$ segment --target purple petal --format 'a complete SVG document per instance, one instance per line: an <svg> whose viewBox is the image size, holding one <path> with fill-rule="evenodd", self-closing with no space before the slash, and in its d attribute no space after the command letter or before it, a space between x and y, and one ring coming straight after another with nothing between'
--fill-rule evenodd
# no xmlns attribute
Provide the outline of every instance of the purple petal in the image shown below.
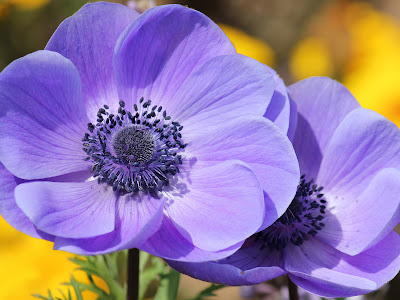
<svg viewBox="0 0 400 300"><path fill-rule="evenodd" d="M298 163L292 146L288 138L271 122L265 118L254 118L238 118L224 125L209 133L196 136L187 148L187 155L195 157L201 163L218 162L231 159L237 159L243 161L251 167L257 176L265 193L265 203L266 209L264 223L261 229L263 229L275 222L277 218L283 214L293 199L295 195L300 176Z"/></svg>
<svg viewBox="0 0 400 300"><path fill-rule="evenodd" d="M285 133L288 133L290 121L291 116L293 112L293 108L290 102L289 96L285 85L283 81L276 72L272 68L268 68L271 73L274 74L275 88L271 101L268 106L267 110L263 116L272 121L277 126ZM298 111L294 111L296 116Z"/></svg>
<svg viewBox="0 0 400 300"><path fill-rule="evenodd" d="M311 243L307 242L297 249L291 249L291 252L287 259L287 267L292 270L290 277L297 284L304 289L315 294L326 297L347 297L367 293L377 289L390 280L397 274L400 267L400 238L397 233L391 232L385 239L373 247L355 256L351 256L344 254L321 242L316 241Z"/></svg>
<svg viewBox="0 0 400 300"><path fill-rule="evenodd" d="M298 157L301 171L302 174L306 174L309 178L316 178L322 158L333 134L338 126L350 111L360 107L357 101L345 87L339 83L331 79L323 77L313 77L301 81L290 86L289 89L292 99L296 102L299 115L293 144Z"/></svg>
<svg viewBox="0 0 400 300"><path fill-rule="evenodd" d="M305 242L301 247L292 245L288 246L285 252L285 268L289 273L290 279L297 285L307 291L323 297L346 297L368 293L378 288L375 282L366 278L360 277L353 273L348 274L336 269L336 266L340 264L344 255L319 241L314 240Z"/></svg>
<svg viewBox="0 0 400 300"><path fill-rule="evenodd" d="M336 267L338 271L366 278L373 281L377 284L377 288L379 288L383 285L388 282L396 276L400 269L400 236L392 230L384 239L374 246L367 250L355 256L346 255L341 263Z"/></svg>
<svg viewBox="0 0 400 300"><path fill-rule="evenodd" d="M287 274L280 266L281 264L280 252L276 251L272 253L260 250L258 246L241 249L231 256L227 258L217 262L189 263L167 260L168 264L180 272L198 279L211 282L233 286L242 285L249 285L256 284Z"/></svg>
<svg viewBox="0 0 400 300"><path fill-rule="evenodd" d="M115 225L115 229L111 232L97 237L82 239L76 239L56 238L54 248L82 255L90 255L107 253L118 250L130 248L136 248L160 228L163 216L163 210L165 199L155 199L149 195L143 195L139 197L123 196L118 198L117 203L117 212Z"/></svg>
<svg viewBox="0 0 400 300"><path fill-rule="evenodd" d="M216 260L227 257L239 249L243 242L241 242L223 250L214 252L212 251L204 251L195 246L182 236L171 221L169 217L164 216L162 224L159 230L138 248L153 255L178 261L193 262Z"/></svg>
<svg viewBox="0 0 400 300"><path fill-rule="evenodd" d="M239 161L232 160L208 167L196 167L196 163L191 169L184 170L180 177L181 182L174 185L181 189L170 192L172 203L166 207L167 213L182 236L194 245L203 250L210 251L220 251L240 242L252 234L260 227L264 214L264 202L262 190L256 176L251 169Z"/></svg>
<svg viewBox="0 0 400 300"><path fill-rule="evenodd" d="M16 203L37 228L49 234L62 237L77 238L90 237L108 233L114 229L115 217L115 201L116 197L111 188L103 185L99 185L96 180L91 182L75 183L39 182L24 183L17 186L15 190Z"/></svg>
<svg viewBox="0 0 400 300"><path fill-rule="evenodd" d="M194 278L209 282L234 286L249 285L258 284L263 282L286 274L285 271L278 267L261 267L249 270L243 271L239 268L228 264L220 264L216 262L194 263L184 263L168 260L167 263L172 267L181 273L185 274Z"/></svg>
<svg viewBox="0 0 400 300"><path fill-rule="evenodd" d="M358 195L363 192L371 180L378 172L384 168L396 168L400 169L400 132L397 126L384 117L373 111L360 108L350 113L340 125L332 138L322 162L319 176L317 183L327 188L332 192L338 191L342 194Z"/></svg>
<svg viewBox="0 0 400 300"><path fill-rule="evenodd" d="M14 195L14 191L15 187L23 181L23 180L17 178L0 164L0 213L3 218L12 226L18 230L33 237L37 238L41 238L52 240L55 238L38 230L28 218L21 210L17 205L15 201Z"/></svg>
<svg viewBox="0 0 400 300"><path fill-rule="evenodd" d="M373 245L387 235L400 221L400 199L398 195L400 194L400 170L392 168L387 168L379 172L371 181L368 186L360 195L346 194L336 197L332 195L327 196L327 208L329 212L324 220L325 227L319 232L318 237L335 248L347 254L354 255Z"/></svg>
<svg viewBox="0 0 400 300"><path fill-rule="evenodd" d="M175 119L184 124L184 134L198 132L207 133L230 120L238 117L261 116L263 115L271 99L274 89L274 78L268 67L250 58L240 55L226 55L213 58L208 61L188 77L171 101L167 104L167 108Z"/></svg>
<svg viewBox="0 0 400 300"><path fill-rule="evenodd" d="M335 282L330 282L330 275L339 278L343 274L341 273L332 271L330 273L328 269L324 269L323 271L319 271L316 277L310 277L306 275L296 273L297 276L289 273L289 277L293 282L294 284L308 292L319 296L333 298L345 298L349 295L353 295L356 296L368 293L374 288L373 282L371 281L363 280L358 277L353 276L349 275L343 275L343 279L337 283ZM358 286L353 286L353 283L358 283ZM369 289L364 289L364 286L368 288Z"/></svg>
<svg viewBox="0 0 400 300"><path fill-rule="evenodd" d="M297 106L295 102L289 97L290 105L290 109L289 126L287 134L288 138L293 142L295 136L296 126L297 128L298 117Z"/></svg>
<svg viewBox="0 0 400 300"><path fill-rule="evenodd" d="M117 43L115 50L114 65L120 98L127 102L127 109L142 97L153 100L154 104L166 106L171 102L175 94L189 75L197 69L208 60L216 56L236 53L235 49L221 29L207 17L199 12L180 5L163 5L147 10L122 34Z"/></svg>
<svg viewBox="0 0 400 300"><path fill-rule="evenodd" d="M88 114L93 122L96 118L96 114L99 108L106 104L113 108L118 108L118 96L114 76L112 59L115 45L118 38L128 25L140 15L136 12L123 5L112 3L102 2L84 5L77 13L63 21L57 29L48 43L45 49L57 52L72 61L78 70L82 81L83 96Z"/></svg>
<svg viewBox="0 0 400 300"><path fill-rule="evenodd" d="M72 63L57 53L48 51L37 51L13 62L0 75L0 102L2 106L2 113L0 117L0 158L5 167L18 177L25 179L35 179L51 177L86 169L88 164L83 161L85 154L82 148L82 137L86 129L86 115L82 100L79 75Z"/></svg>

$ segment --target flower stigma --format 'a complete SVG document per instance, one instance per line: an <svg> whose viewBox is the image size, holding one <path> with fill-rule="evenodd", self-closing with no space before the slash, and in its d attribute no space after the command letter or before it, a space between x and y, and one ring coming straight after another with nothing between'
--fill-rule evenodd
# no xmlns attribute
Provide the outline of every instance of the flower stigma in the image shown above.
<svg viewBox="0 0 400 300"><path fill-rule="evenodd" d="M294 245L299 246L311 238L316 236L321 229L326 225L321 222L324 218L325 211L327 202L322 193L323 187L316 185L312 179L306 182L305 175L302 175L295 197L283 215L269 227L255 235L254 241L262 244L260 250L267 248L270 250L280 250L284 248L290 243Z"/></svg>
<svg viewBox="0 0 400 300"><path fill-rule="evenodd" d="M121 129L114 134L112 144L116 155L121 157L126 161L132 162L135 160L140 163L146 162L153 158L155 151L155 140L151 131L145 127L137 125L129 125Z"/></svg>
<svg viewBox="0 0 400 300"><path fill-rule="evenodd" d="M171 121L171 118L162 107L155 105L151 107L152 100L145 101L142 97L138 104L134 104L134 113L126 110L124 101L119 101L118 114L109 114L109 106L105 105L97 111L97 124L88 123L88 131L83 138L83 150L88 154L84 160L93 162L91 171L100 184L104 183L113 187L113 190L122 193L129 193L141 191L153 194L162 191L163 187L169 185L169 177L179 173L179 167L182 163L182 156L178 154L188 145L182 142L182 136L181 132L184 127L177 122Z"/></svg>

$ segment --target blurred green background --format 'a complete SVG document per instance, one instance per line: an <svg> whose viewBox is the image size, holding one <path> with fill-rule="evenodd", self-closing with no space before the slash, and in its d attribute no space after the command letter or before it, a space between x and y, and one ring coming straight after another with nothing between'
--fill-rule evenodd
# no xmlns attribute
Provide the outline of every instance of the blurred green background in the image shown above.
<svg viewBox="0 0 400 300"><path fill-rule="evenodd" d="M150 0L132 1L109 1L126 4L143 11L156 4L180 3L201 11L218 23L236 46L238 52L252 57L276 69L287 85L310 76L323 75L337 79L348 87L364 107L376 110L400 126L400 83L398 74L400 69L400 0L355 1L343 0L192 0L185 1ZM59 283L68 280L71 271L79 279L84 280L85 276L74 270L75 266L66 259L71 254L51 250L51 243L31 238L11 228L4 220L0 219L0 299L35 299L29 295L36 293L45 294L48 288L55 290L60 287ZM88 1L82 0L0 0L0 71L15 59L43 48L60 22L75 12ZM218 293L217 299L242 299L241 294L249 299L286 299L284 281L278 279L272 282L246 289L234 288L221 289ZM400 300L400 279L396 279L376 293L367 296L368 299ZM181 299L187 299L208 284L184 277L181 283L179 295ZM94 295L86 291L85 299L95 299ZM320 299L304 294L302 299Z"/></svg>

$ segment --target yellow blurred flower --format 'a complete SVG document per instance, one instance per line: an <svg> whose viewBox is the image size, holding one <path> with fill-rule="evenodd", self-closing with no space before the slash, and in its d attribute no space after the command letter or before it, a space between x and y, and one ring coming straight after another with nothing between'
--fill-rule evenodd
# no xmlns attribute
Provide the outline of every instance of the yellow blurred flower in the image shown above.
<svg viewBox="0 0 400 300"><path fill-rule="evenodd" d="M2 4L12 4L17 6L18 8L23 9L34 9L44 5L51 1L49 0L7 0Z"/></svg>
<svg viewBox="0 0 400 300"><path fill-rule="evenodd" d="M334 72L333 62L331 57L330 50L327 44L323 39L316 37L307 37L295 46L292 52L289 64L290 69L293 76L296 81L312 76L332 76Z"/></svg>
<svg viewBox="0 0 400 300"><path fill-rule="evenodd" d="M53 296L58 296L58 288L61 288L67 294L67 288L59 284L69 281L70 275L72 272L78 281L87 282L86 275L81 271L74 271L78 267L67 259L75 255L60 251L56 251L52 250L52 243L42 240L33 238L17 231L8 224L4 219L0 217L0 280L1 284L0 291L0 299L34 299L31 295L36 293L47 295L48 288L54 293ZM85 300L96 299L95 293L90 292L83 292ZM101 287L105 289L106 283L100 282ZM72 288L70 293L74 294Z"/></svg>
<svg viewBox="0 0 400 300"><path fill-rule="evenodd" d="M349 63L344 70L343 83L349 88L364 107L372 109L386 116L393 121L400 125L400 86L398 77L398 73L400 69L400 24L388 15L379 12L373 9L372 6L361 3L350 5L346 14L346 20L349 28L350 48Z"/></svg>
<svg viewBox="0 0 400 300"><path fill-rule="evenodd" d="M1 19L8 15L9 12L12 7L16 7L17 9L26 10L30 10L38 8L46 4L52 0L3 0L0 4L0 19Z"/></svg>
<svg viewBox="0 0 400 300"><path fill-rule="evenodd" d="M274 54L272 49L265 42L260 39L253 37L238 29L224 24L219 24L219 25L231 41L236 48L238 53L248 56L255 59L268 66L273 67L274 61Z"/></svg>
<svg viewBox="0 0 400 300"><path fill-rule="evenodd" d="M400 68L400 25L396 20L384 13L375 10L372 5L362 2L339 1L327 5L310 23L307 37L294 48L289 63L293 79L298 80L315 75L323 75L337 77L352 92L363 107L375 110L400 125L400 86L397 73Z"/></svg>

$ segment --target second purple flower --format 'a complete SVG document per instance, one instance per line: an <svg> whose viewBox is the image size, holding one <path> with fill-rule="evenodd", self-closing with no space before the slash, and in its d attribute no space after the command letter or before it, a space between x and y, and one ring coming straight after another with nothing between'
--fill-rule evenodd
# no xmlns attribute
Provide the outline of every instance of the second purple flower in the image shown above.
<svg viewBox="0 0 400 300"><path fill-rule="evenodd" d="M400 221L399 195L400 191L400 132L396 125L373 111L361 108L357 101L345 87L332 79L321 77L311 77L289 87L290 93L298 108L298 120L293 143L300 165L302 175L295 197L285 213L272 225L249 237L241 249L227 258L212 262L196 263L167 262L181 272L203 280L230 285L247 285L256 284L286 274L295 284L309 292L325 297L348 297L367 293L376 290L395 276L400 270L400 236L392 230Z"/></svg>

